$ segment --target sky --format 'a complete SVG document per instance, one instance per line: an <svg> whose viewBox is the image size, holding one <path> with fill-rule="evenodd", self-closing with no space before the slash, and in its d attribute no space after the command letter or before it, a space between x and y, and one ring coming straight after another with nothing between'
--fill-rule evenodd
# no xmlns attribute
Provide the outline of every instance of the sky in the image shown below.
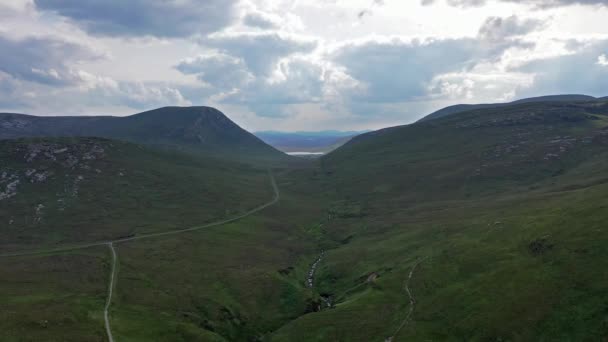
<svg viewBox="0 0 608 342"><path fill-rule="evenodd" d="M164 106L187 106L204 105L216 107L246 129L296 131L375 129L412 122L433 111L451 104L501 102L532 96L572 93L599 96L608 96L608 0L224 0L0 0L0 111L45 115L127 115Z"/></svg>

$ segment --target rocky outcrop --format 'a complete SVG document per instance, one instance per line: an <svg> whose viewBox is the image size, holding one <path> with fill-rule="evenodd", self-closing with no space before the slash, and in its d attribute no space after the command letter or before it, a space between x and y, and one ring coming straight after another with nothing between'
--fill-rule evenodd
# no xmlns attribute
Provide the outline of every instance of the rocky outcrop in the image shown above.
<svg viewBox="0 0 608 342"><path fill-rule="evenodd" d="M15 196L17 193L17 188L21 180L17 179L12 181L6 185L5 191L1 192L0 193L0 201L3 200L8 199Z"/></svg>
<svg viewBox="0 0 608 342"><path fill-rule="evenodd" d="M77 198L80 185L85 179L84 174L88 172L94 175L101 174L101 170L95 167L97 162L105 158L106 153L102 140L90 138L92 139L80 139L75 141L67 140L63 143L60 139L56 142L26 141L3 142L3 152L2 156L4 167L0 167L0 201L5 201L15 197L19 194L19 188L28 184L44 184L58 177L64 178L66 183L65 189L66 195ZM35 222L39 222L44 204L40 204L35 209ZM65 208L65 198L59 198L58 202L62 203L61 208Z"/></svg>

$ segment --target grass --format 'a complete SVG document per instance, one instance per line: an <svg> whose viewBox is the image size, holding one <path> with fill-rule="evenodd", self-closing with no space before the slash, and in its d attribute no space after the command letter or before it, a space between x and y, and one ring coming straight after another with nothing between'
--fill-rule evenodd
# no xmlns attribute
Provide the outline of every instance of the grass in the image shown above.
<svg viewBox="0 0 608 342"><path fill-rule="evenodd" d="M0 313L0 336L2 341L98 341L104 338L103 321L103 305L105 297L106 274L109 269L105 257L105 249L101 247L60 255L28 257L0 260L0 273L3 280L0 289L0 300L3 304Z"/></svg>
<svg viewBox="0 0 608 342"><path fill-rule="evenodd" d="M608 337L607 262L608 184L607 180L608 122L601 104L536 103L463 113L423 123L363 135L323 159L288 165L274 170L281 193L281 202L243 220L183 235L118 244L120 267L111 315L115 338L120 341L383 341L394 334L410 310L410 298L403 287L413 266L422 259L408 284L416 303L410 323L395 336L393 341L598 341ZM102 311L110 260L106 249L98 248L59 256L42 256L0 260L0 271L9 281L0 287L0 298L10 304L0 310L3 319L0 326L14 340L59 340L62 331L74 326L66 340L103 339ZM170 228L189 222L212 219L227 208L255 207L272 196L264 170L230 163L221 175L201 160L156 152L157 160L142 152L140 165L165 165L168 171L151 182L149 170L132 179L160 192L172 182L181 184L177 192L134 211L133 216L113 217L115 223L147 222L142 231ZM219 200L202 207L190 187L194 181L209 189L225 189ZM304 286L311 266L322 250L326 252L316 271L313 290ZM221 179L229 175L250 186L245 194ZM47 316L73 323L44 326L36 323ZM321 295L331 297L333 307L320 309ZM156 194L142 190L140 199L155 198ZM166 211L147 210L157 205ZM178 176L170 175L181 165Z"/></svg>
<svg viewBox="0 0 608 342"><path fill-rule="evenodd" d="M410 218L418 223L397 224L381 234L364 235L353 239L351 243L328 253L319 281L320 290L332 294L339 300L335 308L301 317L277 332L276 340L288 340L290 336L299 336L304 340L357 340L380 341L391 335L405 315L409 300L402 286L412 265L419 257L428 257L417 269L412 279L411 287L417 303L413 323L398 336L397 340L565 340L601 339L605 334L606 305L600 300L607 278L603 272L605 256L602 247L606 242L606 233L601 229L605 214L597 214L606 203L604 187L593 194L583 194L588 199L584 204L576 201L580 194L559 194L551 198L521 199L492 206L477 204L473 207L450 209L441 217L424 215ZM547 236L553 247L539 255L532 253L529 247L532 242ZM318 333L327 329L332 331L332 338L318 339ZM373 272L380 274L375 282L366 284L367 275ZM463 209L476 211L474 215L462 215ZM493 224L499 219L502 223L499 227ZM496 217L497 210L502 210L501 216Z"/></svg>
<svg viewBox="0 0 608 342"><path fill-rule="evenodd" d="M0 141L0 158L7 161L0 169L8 174L17 175L21 181L17 189L17 195L4 201L0 211L0 221L10 227L0 233L2 244L5 250L27 249L31 246L52 245L80 242L100 241L139 234L184 228L233 216L251 209L272 198L272 190L268 185L267 171L241 164L210 159L200 158L168 151L161 151L132 144L100 139L76 138L41 139ZM67 152L51 156L58 159L54 161L47 156L41 155L27 163L28 146L46 146L53 151L68 148ZM26 175L29 169L49 173L48 179L42 182L31 181ZM91 161L83 158L94 147L102 148L104 152ZM36 208L40 205L44 207L38 220L36 213ZM69 168L69 157L78 161L75 166Z"/></svg>

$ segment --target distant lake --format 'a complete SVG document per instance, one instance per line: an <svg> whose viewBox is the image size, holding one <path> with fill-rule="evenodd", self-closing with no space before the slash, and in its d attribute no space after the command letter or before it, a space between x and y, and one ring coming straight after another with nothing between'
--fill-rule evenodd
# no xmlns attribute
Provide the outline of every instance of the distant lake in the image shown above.
<svg viewBox="0 0 608 342"><path fill-rule="evenodd" d="M320 156L326 154L323 152L285 152L289 155L296 156Z"/></svg>

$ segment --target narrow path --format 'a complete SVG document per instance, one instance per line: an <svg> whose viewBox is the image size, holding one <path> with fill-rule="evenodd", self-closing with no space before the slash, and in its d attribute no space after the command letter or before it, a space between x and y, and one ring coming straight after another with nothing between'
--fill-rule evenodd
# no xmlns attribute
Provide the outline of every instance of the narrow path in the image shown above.
<svg viewBox="0 0 608 342"><path fill-rule="evenodd" d="M164 236L175 235L223 225L234 222L259 212L277 203L280 199L280 193L273 174L269 170L269 175L274 194L273 198L271 201L257 207L237 216L227 219L202 225L179 230L175 230L164 232L143 234L127 238L94 242L64 246L50 249L16 252L0 254L0 257L11 257L26 256L44 254L48 254L64 252L111 244L115 244L138 240Z"/></svg>
<svg viewBox="0 0 608 342"><path fill-rule="evenodd" d="M409 307L408 312L405 318L393 335L387 338L384 342L392 342L402 329L404 329L410 323L411 317L415 308L415 304L416 302L411 290L410 287L411 280L415 271L420 263L421 263L426 259L424 258L417 261L412 268L409 273L407 280L405 281L404 288L409 298L410 303Z"/></svg>
<svg viewBox="0 0 608 342"><path fill-rule="evenodd" d="M109 309L111 305L116 276L117 256L113 243L109 243L108 246L111 252L112 258L112 265L111 269L110 280L108 288L108 293L104 310L104 317L105 327L108 339L109 342L114 342L109 317Z"/></svg>

